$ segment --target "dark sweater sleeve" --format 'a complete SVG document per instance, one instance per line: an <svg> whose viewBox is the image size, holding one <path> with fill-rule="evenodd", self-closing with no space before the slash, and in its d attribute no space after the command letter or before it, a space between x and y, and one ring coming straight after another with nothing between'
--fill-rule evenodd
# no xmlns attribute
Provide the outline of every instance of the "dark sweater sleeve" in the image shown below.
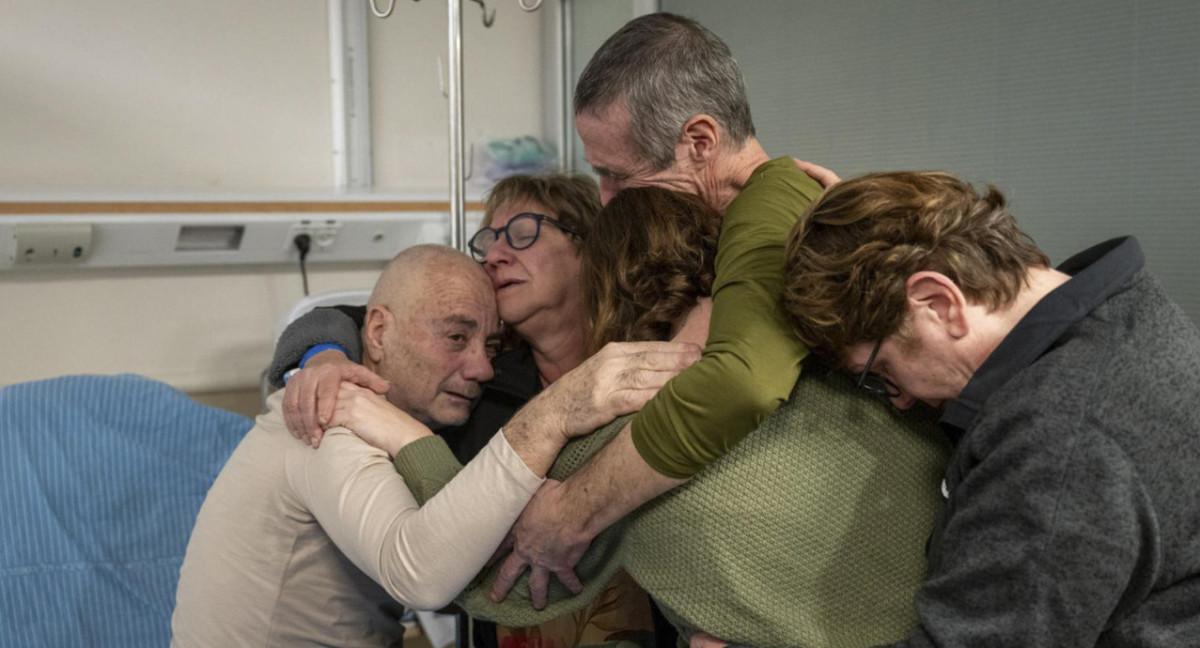
<svg viewBox="0 0 1200 648"><path fill-rule="evenodd" d="M274 389L283 388L283 374L290 369L298 366L305 353L315 345L325 343L335 344L345 349L349 359L355 362L362 362L361 331L366 309L359 306L339 306L327 308L317 308L294 321L284 330L276 346L275 353L268 371L268 379Z"/></svg>
<svg viewBox="0 0 1200 648"><path fill-rule="evenodd" d="M443 438L437 435L432 435L409 443L400 449L394 459L394 467L402 477L420 506L423 506L460 472L463 466L455 457Z"/></svg>
<svg viewBox="0 0 1200 648"><path fill-rule="evenodd" d="M1028 411L1016 413L991 431L994 447L967 439L948 475L949 500L947 522L931 558L929 578L916 595L915 606L921 625L906 639L893 647L976 646L1093 646L1112 618L1120 618L1150 591L1162 558L1153 505L1135 466L1120 446L1098 431L1075 432L1063 416L1048 424L1047 417Z"/></svg>

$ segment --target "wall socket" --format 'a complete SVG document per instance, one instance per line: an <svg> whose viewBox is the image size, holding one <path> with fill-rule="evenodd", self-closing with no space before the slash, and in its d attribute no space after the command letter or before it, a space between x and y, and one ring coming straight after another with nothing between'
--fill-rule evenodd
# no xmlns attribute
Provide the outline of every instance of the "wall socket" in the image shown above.
<svg viewBox="0 0 1200 648"><path fill-rule="evenodd" d="M13 263L20 265L62 265L79 264L88 258L92 251L93 231L92 225L87 223L59 223L55 224L22 224L13 228Z"/></svg>
<svg viewBox="0 0 1200 648"><path fill-rule="evenodd" d="M295 250L294 241L299 234L308 234L311 238L311 252L329 251L337 241L341 225L338 221L330 219L324 220L305 220L292 225L287 239L284 243L285 249Z"/></svg>

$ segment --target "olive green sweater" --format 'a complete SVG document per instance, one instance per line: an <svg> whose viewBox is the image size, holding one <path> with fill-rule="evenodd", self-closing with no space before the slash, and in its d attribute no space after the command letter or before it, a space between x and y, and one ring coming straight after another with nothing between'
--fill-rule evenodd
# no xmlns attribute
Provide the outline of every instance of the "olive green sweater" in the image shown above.
<svg viewBox="0 0 1200 648"><path fill-rule="evenodd" d="M861 646L890 642L905 636L915 624L912 598L925 573L924 547L932 526L947 450L928 410L900 412L854 388L844 377L819 368L804 371L789 401L741 443L686 484L644 506L596 538L576 569L586 587L576 598L553 581L549 606L539 612L530 605L527 578L523 577L504 602L495 605L488 597L498 564L483 572L457 600L471 615L515 626L529 626L588 606L617 570L623 568L656 600L684 638L699 629L731 641L759 646ZM431 497L458 469L451 453L436 436L410 444L396 458L397 467L420 501ZM570 442L552 469L549 477L563 480L620 431L626 419L620 419L589 436Z"/></svg>
<svg viewBox="0 0 1200 648"><path fill-rule="evenodd" d="M820 185L801 171L790 157L780 157L757 166L723 214L712 291L713 309L702 359L680 373L633 417L631 439L641 458L662 475L686 479L720 458L758 426L789 397L807 351L794 335L778 302L783 286L783 254L788 236L800 215L822 192Z"/></svg>

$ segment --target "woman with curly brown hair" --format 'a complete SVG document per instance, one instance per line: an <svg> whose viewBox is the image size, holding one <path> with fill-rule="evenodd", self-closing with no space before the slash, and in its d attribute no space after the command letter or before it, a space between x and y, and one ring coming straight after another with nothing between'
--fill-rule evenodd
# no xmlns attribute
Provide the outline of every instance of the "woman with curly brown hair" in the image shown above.
<svg viewBox="0 0 1200 648"><path fill-rule="evenodd" d="M531 607L527 576L498 604L489 596L501 567L491 566L457 601L473 615L511 625L527 625L604 603L603 586L621 567L649 592L684 638L701 630L740 643L759 646L871 645L901 639L916 623L911 600L925 572L923 550L931 528L946 448L926 411L899 412L862 393L837 372L806 368L790 399L755 432L679 489L638 509L619 524L597 536L576 568L584 583L583 593L573 597L557 583L551 586L551 601L541 612ZM593 349L611 341L672 339L703 344L707 336L720 218L699 200L653 187L621 191L601 212L582 246L581 275ZM621 431L628 417L622 417L587 437L568 444L548 475L563 480ZM427 477L446 468L409 461L405 479L420 500L437 490Z"/></svg>
<svg viewBox="0 0 1200 648"><path fill-rule="evenodd" d="M590 348L593 354L609 342L663 340L672 338L678 321L703 302L710 305L717 243L721 220L720 215L695 196L653 188L628 190L615 198L611 206L603 210L598 233L583 241L581 247L581 273L584 301L591 331Z"/></svg>

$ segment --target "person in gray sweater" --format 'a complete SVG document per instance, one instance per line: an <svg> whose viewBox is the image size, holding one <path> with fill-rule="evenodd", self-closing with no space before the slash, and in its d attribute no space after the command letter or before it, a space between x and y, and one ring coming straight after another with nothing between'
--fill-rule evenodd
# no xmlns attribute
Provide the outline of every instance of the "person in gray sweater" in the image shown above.
<svg viewBox="0 0 1200 648"><path fill-rule="evenodd" d="M896 172L863 176L832 187L801 219L788 242L784 302L800 339L812 349L856 375L859 385L906 407L919 400L944 408L941 424L955 447L942 488L946 509L929 545L929 575L914 600L921 626L897 646L1107 646L1172 647L1200 645L1200 332L1148 272L1138 242L1129 236L1098 244L1054 268L1006 210L1003 196L992 186L983 195L949 174ZM695 636L693 646L723 645L713 637Z"/></svg>

